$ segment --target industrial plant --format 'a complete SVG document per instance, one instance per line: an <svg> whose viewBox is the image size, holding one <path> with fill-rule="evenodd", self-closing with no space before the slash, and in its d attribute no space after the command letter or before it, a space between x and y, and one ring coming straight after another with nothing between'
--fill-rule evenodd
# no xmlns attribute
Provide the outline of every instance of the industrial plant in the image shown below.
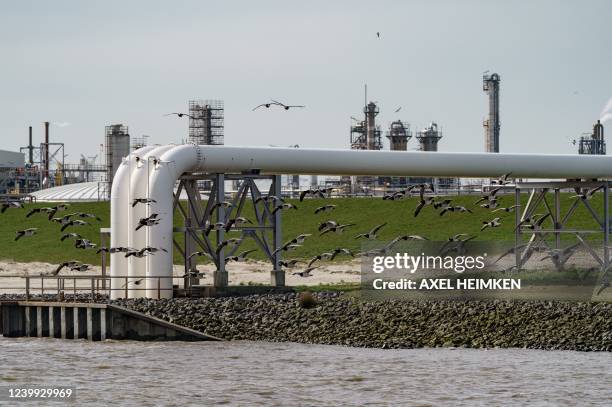
<svg viewBox="0 0 612 407"><path fill-rule="evenodd" d="M82 154L77 162L66 162L65 144L52 135L50 122L43 122L41 139L35 142L34 129L30 126L27 132L27 145L21 147L19 152L0 151L0 195L5 199L45 199L69 196L73 199L96 200L109 200L114 176L123 160L129 153L148 144L148 136L132 137L128 126L122 123L108 124L104 130L104 137L99 154L88 157ZM350 117L348 147L353 150L368 150L415 151L437 152L444 133L436 121L431 121L425 126L415 129L408 120L395 116L385 124L381 117L381 110L377 102L367 100L367 88L361 118ZM358 196L382 195L389 189L400 188L411 183L433 183L437 190L451 193L481 185L485 180L460 180L456 178L442 178L366 176L349 176L325 177L310 175L306 180L298 174L289 174L282 177L282 192L288 196L296 196L304 182L310 187L335 187L339 194ZM224 101L216 99L194 99L187 102L188 129L184 142L200 145L221 145L225 144L224 123ZM490 153L500 153L500 74L486 71L482 78L482 88L487 98L486 118L483 122L484 134L484 151ZM603 126L598 120L592 131L574 140L580 154L606 155L606 145ZM209 181L202 181L198 183L202 190L210 189ZM227 191L234 191L238 188L235 181ZM300 148L296 144L288 147Z"/></svg>

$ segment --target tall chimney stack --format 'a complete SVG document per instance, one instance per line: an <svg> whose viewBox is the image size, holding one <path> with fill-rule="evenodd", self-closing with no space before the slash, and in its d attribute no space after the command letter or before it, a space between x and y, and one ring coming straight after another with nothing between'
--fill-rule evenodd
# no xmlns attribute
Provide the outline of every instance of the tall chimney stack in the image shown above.
<svg viewBox="0 0 612 407"><path fill-rule="evenodd" d="M29 164L32 165L33 163L33 151L32 130L32 126L29 126L29 142L28 146L29 156Z"/></svg>
<svg viewBox="0 0 612 407"><path fill-rule="evenodd" d="M47 120L45 123L44 121L45 129L45 138L44 145L45 149L44 154L44 168L43 166L44 173L46 180L47 184L49 181L49 123Z"/></svg>

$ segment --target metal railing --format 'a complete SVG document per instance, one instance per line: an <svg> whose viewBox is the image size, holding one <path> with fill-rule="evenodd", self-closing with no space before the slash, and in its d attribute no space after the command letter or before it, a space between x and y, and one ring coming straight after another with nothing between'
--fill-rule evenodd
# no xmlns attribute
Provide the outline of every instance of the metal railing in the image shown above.
<svg viewBox="0 0 612 407"><path fill-rule="evenodd" d="M175 290L173 284L168 288L163 288L161 283L163 279L182 279L182 277L170 276L144 277L113 276L103 275L71 275L57 276L43 275L39 276L19 275L0 275L0 282L15 279L23 283L16 286L6 286L0 283L0 295L17 295L24 294L26 300L30 300L34 295L55 295L59 301L65 300L67 295L72 294L72 301L77 302L77 294L87 294L92 302L104 297L110 299L112 291L122 291L125 299L131 291L144 291L146 282L156 282L157 297L161 298L162 292ZM114 279L124 280L124 284L118 288L113 288L110 281ZM133 287L135 280L144 285ZM79 302L85 299L80 297Z"/></svg>

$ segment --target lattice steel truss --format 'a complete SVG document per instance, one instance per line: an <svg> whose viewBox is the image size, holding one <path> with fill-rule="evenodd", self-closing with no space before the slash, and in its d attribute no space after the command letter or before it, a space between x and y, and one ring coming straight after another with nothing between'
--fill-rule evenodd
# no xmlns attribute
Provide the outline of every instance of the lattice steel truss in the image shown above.
<svg viewBox="0 0 612 407"><path fill-rule="evenodd" d="M573 181L569 180L557 182L520 182L514 185L515 203L521 210L515 210L515 267L520 271L533 253L533 249L537 246L543 247L548 250L554 249L559 251L562 247L562 234L572 234L589 255L595 260L602 272L601 284L609 284L610 252L609 244L610 230L609 199L610 183L606 181ZM572 229L565 227L580 206L584 206L598 227L594 229ZM542 203L544 211L543 215L548 215L552 221L552 230L541 227L528 231L520 223L533 216L538 209L542 209ZM561 190L566 189L574 190L577 194L584 194L587 190L600 187L600 191L595 193L592 198L577 197L564 214L561 207ZM603 245L600 254L584 236L588 234L600 234ZM598 196L603 196L603 214L598 214L590 202ZM568 259L559 259L551 255L550 259L557 270L563 270ZM524 190L529 190L529 197L525 205L521 206L521 195ZM548 201L547 197L552 191L553 197L552 206ZM524 233L529 236L525 245L523 239ZM552 244L546 238L554 237Z"/></svg>
<svg viewBox="0 0 612 407"><path fill-rule="evenodd" d="M274 202L256 201L262 194L256 184L255 180L271 180L271 185L267 195L281 198L281 175L266 176L255 174L186 174L180 178L177 191L174 196L174 208L179 210L184 226L175 228L175 232L184 233L183 245L174 238L174 245L184 259L185 275L185 287L188 291L199 285L199 279L188 274L196 268L197 258L189 256L196 251L202 251L208 254L216 266L214 277L214 288L228 287L228 273L225 267L225 259L238 251L242 243L228 250L223 247L217 252L218 242L223 242L228 234L243 239L253 239L272 264L271 281L272 286L281 287L285 285L285 275L280 266L281 254L276 250L282 246L281 223L281 210L273 214ZM227 233L224 229L211 231L209 236L205 232L208 226L217 223L225 223L230 219L241 216L246 205L252 205L254 215L253 224L234 225ZM225 201L224 180L236 181L238 189L234 197L227 201L233 204L227 208L215 205ZM201 180L210 180L209 199L204 203L198 185ZM183 202L179 199L182 192L186 193L187 201Z"/></svg>

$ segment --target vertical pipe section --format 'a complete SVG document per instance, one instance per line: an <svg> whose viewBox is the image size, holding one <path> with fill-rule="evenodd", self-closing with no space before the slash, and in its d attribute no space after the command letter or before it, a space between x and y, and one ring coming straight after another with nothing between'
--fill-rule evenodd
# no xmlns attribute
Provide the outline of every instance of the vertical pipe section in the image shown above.
<svg viewBox="0 0 612 407"><path fill-rule="evenodd" d="M128 213L131 206L130 195L130 183L131 171L140 160L140 156L153 149L153 146L146 146L135 151L128 156L119 167L113 179L110 198L111 204L111 225L110 247L127 247L129 243L128 240ZM123 280L115 277L127 275L128 269L128 263L124 256L124 253L110 253L111 299L121 298L123 294L121 287L123 284Z"/></svg>
<svg viewBox="0 0 612 407"><path fill-rule="evenodd" d="M149 216L155 212L151 210L151 204L139 204L132 206L131 202L137 198L145 198L148 196L149 182L149 176L157 164L161 155L175 146L166 144L165 146L157 146L146 152L142 156L138 165L133 166L131 173L129 198L130 204L127 209L129 213L126 226L128 238L127 246L134 249L139 250L149 245L147 239L147 231L148 227L144 227L137 231L135 229L139 220ZM146 277L146 258L128 257L127 274L130 278L128 281L128 297L133 298L140 298L145 296L146 292L145 284L140 283L136 286L134 282ZM172 195L168 196L171 200Z"/></svg>
<svg viewBox="0 0 612 407"><path fill-rule="evenodd" d="M150 213L157 213L159 221L158 225L145 228L149 245L159 249L163 249L167 251L158 251L155 255L146 257L146 297L151 298L157 298L158 294L157 283L162 284L160 295L164 298L172 298L172 277L173 227L173 201L172 197L174 185L181 174L187 171L196 171L202 168L203 156L199 147L194 145L182 145L175 147L161 155L159 162L152 171L149 180L149 191L148 198L156 200L150 204ZM160 279L155 277L165 277Z"/></svg>

